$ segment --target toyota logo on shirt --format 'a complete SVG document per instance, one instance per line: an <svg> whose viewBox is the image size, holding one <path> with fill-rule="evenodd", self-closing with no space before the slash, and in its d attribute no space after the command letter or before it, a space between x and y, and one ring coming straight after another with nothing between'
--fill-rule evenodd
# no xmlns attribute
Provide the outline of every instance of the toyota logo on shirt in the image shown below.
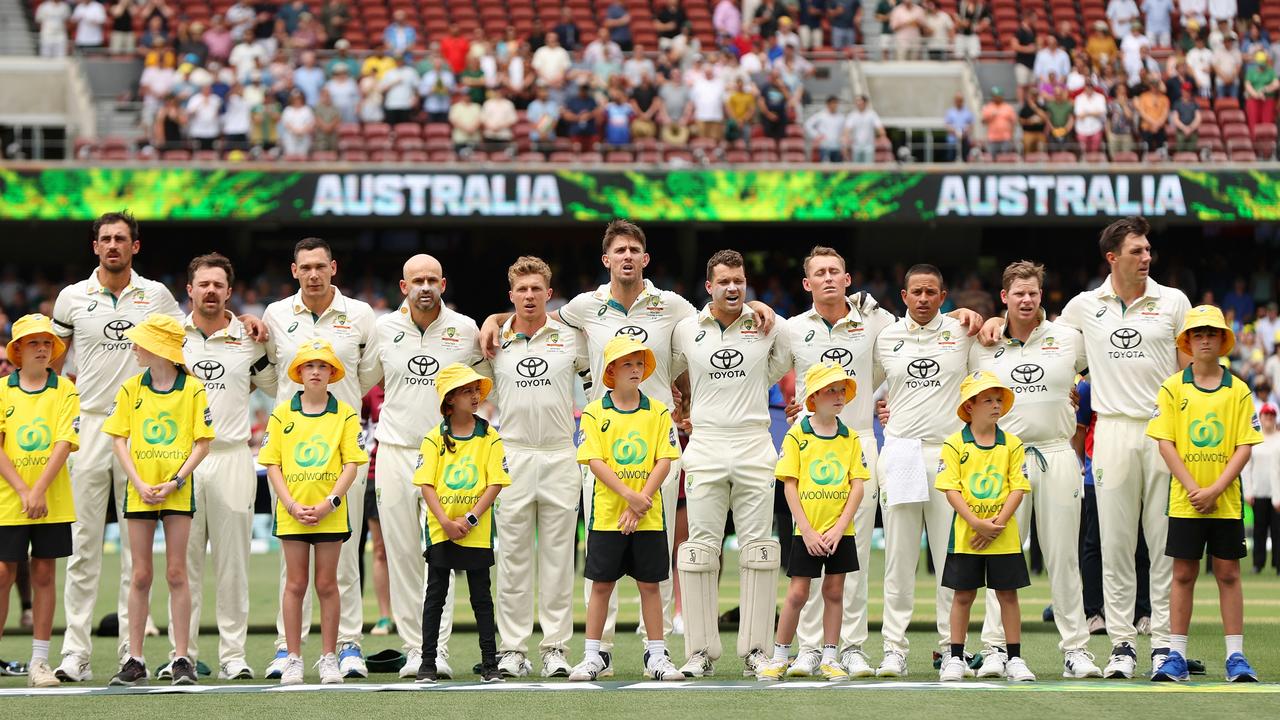
<svg viewBox="0 0 1280 720"><path fill-rule="evenodd" d="M1044 377L1044 371L1041 366L1034 364L1023 364L1016 367L1011 370L1011 378L1016 383L1027 385L1038 382Z"/></svg>
<svg viewBox="0 0 1280 720"><path fill-rule="evenodd" d="M124 333L135 326L133 322L123 319L109 321L104 327L103 332L105 337L109 340L117 342L127 340Z"/></svg>
<svg viewBox="0 0 1280 720"><path fill-rule="evenodd" d="M940 366L935 360L925 358L912 361L907 367L907 372L909 376L918 380L927 380L932 378L938 374L940 370Z"/></svg>
<svg viewBox="0 0 1280 720"><path fill-rule="evenodd" d="M422 355L412 357L408 360L407 367L410 373L419 377L426 377L434 375L439 368L439 364L437 360L430 356Z"/></svg>
<svg viewBox="0 0 1280 720"><path fill-rule="evenodd" d="M548 362L542 358L532 357L521 359L517 364L516 369L517 373L522 376L529 379L540 377L546 373L548 369Z"/></svg>
<svg viewBox="0 0 1280 720"><path fill-rule="evenodd" d="M629 336L641 343L645 343L648 339L648 335L646 330L638 326L631 325L622 327L616 332L615 336Z"/></svg>
<svg viewBox="0 0 1280 720"><path fill-rule="evenodd" d="M193 372L206 382L216 381L223 377L225 373L225 368L221 363L214 360L201 360L190 366Z"/></svg>
<svg viewBox="0 0 1280 720"><path fill-rule="evenodd" d="M733 349L723 349L713 352L710 358L710 363L712 367L721 370L732 370L742 364L743 360L743 356L741 352Z"/></svg>
<svg viewBox="0 0 1280 720"><path fill-rule="evenodd" d="M853 354L850 350L843 348L836 347L826 350L821 357L822 361L839 364L843 368L847 369L853 363Z"/></svg>
<svg viewBox="0 0 1280 720"><path fill-rule="evenodd" d="M1110 343L1116 348L1122 350L1131 350L1139 346L1142 341L1142 335L1136 330L1131 328L1123 327L1114 331L1110 337Z"/></svg>

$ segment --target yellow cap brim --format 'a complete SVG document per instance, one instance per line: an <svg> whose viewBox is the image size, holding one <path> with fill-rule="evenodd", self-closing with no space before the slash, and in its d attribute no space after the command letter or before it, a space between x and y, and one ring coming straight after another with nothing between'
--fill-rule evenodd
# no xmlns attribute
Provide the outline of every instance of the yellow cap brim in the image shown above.
<svg viewBox="0 0 1280 720"><path fill-rule="evenodd" d="M806 388L805 403L805 408L810 412L816 412L816 404L814 400L815 396L825 388L838 383L843 383L845 387L844 400L846 404L850 402L856 397L857 389L857 383L853 378L845 377L821 385L815 389Z"/></svg>
<svg viewBox="0 0 1280 720"><path fill-rule="evenodd" d="M653 352L649 348L641 346L644 349L634 350L628 352L619 354L611 358L606 358L605 369L605 374L603 380L605 386L611 389L615 387L612 376L609 374L608 369L614 362L637 352L642 352L644 355L644 370L641 382L648 379L652 375L656 368L656 358Z"/></svg>
<svg viewBox="0 0 1280 720"><path fill-rule="evenodd" d="M957 408L957 416L966 423L970 423L972 419L970 414L965 408L965 404L977 397L987 390L995 388L1002 391L1002 406L1001 417L1006 416L1013 406L1015 398L1014 393L1008 388L996 383L980 383L973 386L967 395L962 398Z"/></svg>
<svg viewBox="0 0 1280 720"><path fill-rule="evenodd" d="M1225 356L1230 354L1236 342L1235 335L1231 328L1225 326L1225 324L1207 323L1185 328L1178 336L1176 340L1176 345L1181 352L1189 356L1193 355L1190 345L1190 335L1191 331L1201 327L1210 327L1219 329L1225 331L1225 336L1222 348L1220 349L1219 356Z"/></svg>
<svg viewBox="0 0 1280 720"><path fill-rule="evenodd" d="M21 360L20 341L24 339L40 335L49 335L53 341L53 351L49 362L55 361L66 352L66 342L50 331L41 330L33 332L28 332L14 337L6 346L6 355L10 363L16 368L21 368L22 364Z"/></svg>
<svg viewBox="0 0 1280 720"><path fill-rule="evenodd" d="M140 325L125 331L125 337L145 350L177 365L185 367L185 359L182 353L182 347L169 342L146 326Z"/></svg>

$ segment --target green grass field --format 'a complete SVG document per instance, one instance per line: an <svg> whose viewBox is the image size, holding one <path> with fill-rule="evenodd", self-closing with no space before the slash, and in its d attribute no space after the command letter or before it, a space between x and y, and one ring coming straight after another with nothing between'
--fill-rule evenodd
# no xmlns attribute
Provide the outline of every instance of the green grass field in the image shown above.
<svg viewBox="0 0 1280 720"><path fill-rule="evenodd" d="M1047 578L1040 576L1022 593L1024 656L1043 682L1037 691L904 689L864 691L855 699L829 689L779 689L732 693L730 699L713 692L643 693L644 712L709 714L784 713L820 717L847 714L846 703L853 700L860 711L973 710L980 705L1004 716L1023 717L1050 712L1137 713L1159 708L1224 717L1276 706L1271 686L1221 686L1223 647L1212 578L1199 584L1189 655L1206 661L1208 675L1175 689L1142 681L1070 681L1063 692L1053 692L1047 684L1061 681L1056 629L1039 617L1048 600ZM493 693L325 693L260 693L195 696L3 698L5 707L47 713L50 706L60 714L85 718L126 713L139 718L195 712L229 715L246 711L270 713L274 717L314 717L318 711L383 716L422 711L424 701L434 717L472 717L480 706L487 713L528 711L577 717L621 715L617 691L541 692L508 691ZM1265 682L1280 677L1280 579L1270 574L1245 576L1246 651ZM910 681L925 682L937 679L929 658L934 640L931 596L934 579L922 572L917 581L917 611L911 632ZM274 554L251 557L251 626L263 631L272 625L275 617L278 557ZM616 680L640 680L642 643L630 629L619 634L615 655ZM456 633L450 643L451 661L459 680L472 680L468 670L480 658L474 631ZM879 660L878 622L882 605L882 554L873 553L870 600L873 627L867 650L874 663ZM0 658L25 660L29 654L29 634L17 632L17 603L13 601L5 637L0 640ZM93 686L104 685L114 670L115 638L95 638ZM205 615L202 657L215 666L217 637L212 627L213 579L210 573L205 579ZM248 661L260 675L273 652L274 633L255 632L248 638ZM638 614L636 591L623 585L621 619L631 627ZM152 669L167 656L168 642L163 636L146 640L146 656ZM721 606L726 609L737 603L737 577L731 572L722 581ZM114 582L106 582L98 600L97 617L114 610ZM396 637L365 637L365 654L400 645ZM717 668L720 679L740 680L740 662L725 657ZM167 623L166 590L158 586L153 594L158 625ZM457 622L461 628L472 625L464 587L459 588ZM1093 637L1090 649L1103 662L1109 649L1105 636ZM364 616L370 623L377 617L376 603L367 587ZM118 577L118 557L106 557L103 577ZM0 691L25 685L25 678L0 678ZM722 634L727 656L734 646L734 631L727 627ZM976 650L980 612L976 612L969 647ZM398 683L394 675L373 675L369 683ZM580 631L572 643L571 662L580 658ZM304 650L309 666L317 657L313 639ZM580 625L585 615L579 588L575 616ZM1146 642L1141 643L1139 670L1146 671ZM672 656L682 656L682 640L672 639ZM53 655L58 653L61 638L55 633ZM308 681L315 681L314 669L308 668ZM218 681L201 678L202 687ZM60 606L54 626L62 624ZM730 556L726 567L737 565Z"/></svg>

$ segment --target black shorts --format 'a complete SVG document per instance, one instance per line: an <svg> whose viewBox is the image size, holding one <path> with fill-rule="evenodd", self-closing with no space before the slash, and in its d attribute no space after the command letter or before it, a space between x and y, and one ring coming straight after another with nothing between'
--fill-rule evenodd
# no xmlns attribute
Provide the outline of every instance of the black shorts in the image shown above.
<svg viewBox="0 0 1280 720"><path fill-rule="evenodd" d="M305 533L278 535L276 537L281 540L296 541L314 545L322 543L335 542L341 543L350 538L351 533L347 532L343 532L337 533L331 532L329 533Z"/></svg>
<svg viewBox="0 0 1280 720"><path fill-rule="evenodd" d="M787 571L788 577L818 578L822 576L855 572L860 570L854 536L842 536L833 554L829 556L814 556L810 554L801 536L793 536Z"/></svg>
<svg viewBox="0 0 1280 720"><path fill-rule="evenodd" d="M371 478L366 484L364 499L364 511L366 520L379 521L379 511L377 501L376 484Z"/></svg>
<svg viewBox="0 0 1280 720"><path fill-rule="evenodd" d="M625 575L633 578L638 582L654 583L666 580L670 577L671 559L664 530L639 531L629 534L616 531L604 531L592 530L587 533L586 556L584 578L598 582L615 582Z"/></svg>
<svg viewBox="0 0 1280 720"><path fill-rule="evenodd" d="M428 566L460 571L485 569L491 567L495 564L495 556L492 548L481 548L461 546L451 541L446 541L430 545L424 554Z"/></svg>
<svg viewBox="0 0 1280 720"><path fill-rule="evenodd" d="M963 553L949 553L946 558L941 585L954 590L974 590L985 587L995 590L1015 590L1031 585L1025 557L1020 553L987 555Z"/></svg>
<svg viewBox="0 0 1280 720"><path fill-rule="evenodd" d="M0 562L21 562L29 558L46 559L69 557L72 553L72 541L71 522L0 526Z"/></svg>
<svg viewBox="0 0 1280 720"><path fill-rule="evenodd" d="M187 511L167 509L166 510L150 511L128 511L123 514L126 519L152 520L157 521L165 517L174 516L179 516L194 517L194 511Z"/></svg>
<svg viewBox="0 0 1280 720"><path fill-rule="evenodd" d="M1220 559L1239 559L1247 557L1243 519L1209 518L1183 518L1169 517L1165 555L1176 559L1198 560L1202 558L1207 548L1209 554Z"/></svg>

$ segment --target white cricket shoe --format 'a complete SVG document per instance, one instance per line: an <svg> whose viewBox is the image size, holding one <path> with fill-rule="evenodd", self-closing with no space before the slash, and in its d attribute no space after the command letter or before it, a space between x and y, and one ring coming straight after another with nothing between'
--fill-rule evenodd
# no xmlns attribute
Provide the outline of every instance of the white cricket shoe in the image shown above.
<svg viewBox="0 0 1280 720"><path fill-rule="evenodd" d="M817 650L804 650L799 653L786 672L786 677L801 678L805 678L813 676L817 671L821 664L821 652Z"/></svg>
<svg viewBox="0 0 1280 720"><path fill-rule="evenodd" d="M1088 678L1103 678L1102 670L1094 663L1094 655L1083 649L1068 650L1064 655L1063 677L1075 679Z"/></svg>
<svg viewBox="0 0 1280 720"><path fill-rule="evenodd" d="M593 681L597 679L606 666L605 662L600 656L593 658L585 659L573 668L567 679L571 682L582 682Z"/></svg>
<svg viewBox="0 0 1280 720"><path fill-rule="evenodd" d="M875 676L875 671L869 664L869 660L864 652L859 648L854 647L845 650L842 654L840 662L847 672L850 678L863 678Z"/></svg>
<svg viewBox="0 0 1280 720"><path fill-rule="evenodd" d="M287 655L280 664L280 675L279 679L281 685L295 685L304 683L304 665L301 657L294 655Z"/></svg>
<svg viewBox="0 0 1280 720"><path fill-rule="evenodd" d="M61 662L54 672L58 680L62 682L86 682L94 679L89 659L72 653L64 656Z"/></svg>
<svg viewBox="0 0 1280 720"><path fill-rule="evenodd" d="M1031 672L1024 659L1020 657L1014 657L1007 659L1005 667L1005 673L1006 677L1009 682L1034 682L1038 678Z"/></svg>
<svg viewBox="0 0 1280 720"><path fill-rule="evenodd" d="M219 671L219 680L237 680L254 679L254 672L243 660L233 660L221 665Z"/></svg>
<svg viewBox="0 0 1280 720"><path fill-rule="evenodd" d="M906 677L908 673L906 661L906 657L903 653L891 650L885 652L882 662L876 672L876 676L882 678L889 678Z"/></svg>
<svg viewBox="0 0 1280 720"><path fill-rule="evenodd" d="M321 684L340 684L344 682L344 675L340 669L339 661L334 654L330 653L321 656L316 665L319 672Z"/></svg>
<svg viewBox="0 0 1280 720"><path fill-rule="evenodd" d="M944 661L939 672L939 680L942 682L957 682L962 681L970 670L962 657L949 656Z"/></svg>
<svg viewBox="0 0 1280 720"><path fill-rule="evenodd" d="M361 648L357 644L348 642L338 646L338 665L342 676L348 678L368 678L368 669Z"/></svg>
<svg viewBox="0 0 1280 720"><path fill-rule="evenodd" d="M422 655L420 649L411 649L406 655L406 661L404 666L399 670L398 677L401 679L416 679L418 671L421 665Z"/></svg>
<svg viewBox="0 0 1280 720"><path fill-rule="evenodd" d="M757 676L758 669L770 660L769 656L759 649L752 649L744 659L743 677L754 678Z"/></svg>
<svg viewBox="0 0 1280 720"><path fill-rule="evenodd" d="M688 678L693 678L708 677L714 675L714 665L708 654L704 651L699 650L694 652L685 664L680 667L681 673Z"/></svg>
<svg viewBox="0 0 1280 720"><path fill-rule="evenodd" d="M1136 653L1132 645L1123 643L1114 647L1110 656L1108 664L1104 670L1104 677L1111 679L1132 679L1136 670Z"/></svg>
<svg viewBox="0 0 1280 720"><path fill-rule="evenodd" d="M682 672L672 662L669 655L665 652L659 655L651 656L646 650L645 657L646 676L655 681L682 681L686 679Z"/></svg>
<svg viewBox="0 0 1280 720"><path fill-rule="evenodd" d="M527 677L532 669L532 665L523 653L515 652L507 652L502 654L497 664L497 668L502 677L515 678Z"/></svg>
<svg viewBox="0 0 1280 720"><path fill-rule="evenodd" d="M983 652L983 660L981 665L976 674L980 678L1001 678L1006 676L1006 665L1008 661L1008 656L1003 648L989 647Z"/></svg>
<svg viewBox="0 0 1280 720"><path fill-rule="evenodd" d="M563 650L556 648L552 648L543 652L541 656L542 668L541 673L543 677L567 677L573 669L567 661Z"/></svg>
<svg viewBox="0 0 1280 720"><path fill-rule="evenodd" d="M453 677L452 669L446 657L438 653L436 659L436 674L438 679L443 680L451 680Z"/></svg>

